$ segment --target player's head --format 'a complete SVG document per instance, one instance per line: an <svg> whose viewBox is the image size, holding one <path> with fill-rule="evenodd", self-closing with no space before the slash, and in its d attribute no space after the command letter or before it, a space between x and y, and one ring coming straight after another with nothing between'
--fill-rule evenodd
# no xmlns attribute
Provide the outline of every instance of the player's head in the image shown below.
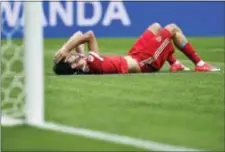
<svg viewBox="0 0 225 152"><path fill-rule="evenodd" d="M65 58L63 59L57 63L55 63L53 67L53 72L54 70L55 74L62 75L71 75L77 72L75 71L77 70L73 69L72 70L71 63L68 62L64 62Z"/></svg>
<svg viewBox="0 0 225 152"><path fill-rule="evenodd" d="M65 58L63 59L59 62L55 64L54 63L53 70L54 72L59 75L69 75L76 74L80 73L79 74L83 73L83 68L85 64L85 62L84 57L78 55L74 55L72 54L67 57L67 61L65 63Z"/></svg>

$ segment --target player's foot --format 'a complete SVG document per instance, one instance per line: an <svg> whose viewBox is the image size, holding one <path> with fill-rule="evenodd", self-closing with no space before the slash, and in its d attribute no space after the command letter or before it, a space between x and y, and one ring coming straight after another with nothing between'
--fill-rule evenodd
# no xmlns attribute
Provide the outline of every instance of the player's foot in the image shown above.
<svg viewBox="0 0 225 152"><path fill-rule="evenodd" d="M205 63L201 66L197 66L196 64L195 68L195 72L215 72L220 71L220 68L215 67L207 63Z"/></svg>
<svg viewBox="0 0 225 152"><path fill-rule="evenodd" d="M190 69L182 64L180 63L176 64L174 64L170 66L170 71L173 72L185 71L189 71Z"/></svg>

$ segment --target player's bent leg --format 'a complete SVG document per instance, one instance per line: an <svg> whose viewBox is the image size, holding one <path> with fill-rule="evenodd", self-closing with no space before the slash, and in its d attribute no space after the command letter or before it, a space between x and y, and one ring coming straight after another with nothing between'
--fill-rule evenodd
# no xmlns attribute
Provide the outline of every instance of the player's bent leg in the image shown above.
<svg viewBox="0 0 225 152"><path fill-rule="evenodd" d="M171 65L173 65L177 60L175 56L174 57L175 49L172 43L170 42L168 45L169 53L167 59L168 63Z"/></svg>
<svg viewBox="0 0 225 152"><path fill-rule="evenodd" d="M165 29L166 29L171 33L173 40L174 43L177 48L182 52L194 63L196 67L195 66L195 71L202 72L217 71L221 70L219 69L214 67L204 62L201 58L197 53L193 46L189 43L186 37L183 33L181 29L175 24L170 24L165 27Z"/></svg>
<svg viewBox="0 0 225 152"><path fill-rule="evenodd" d="M154 41L155 45L156 45L156 49L152 52L153 54L152 56L153 60L151 64L155 69L160 70L165 62L165 60L166 62L170 53L171 55L171 50L174 50L173 44L171 42L172 36L171 32L165 29L161 29L157 35L152 39L150 39L150 41ZM172 61L172 59L169 61L172 65L175 61ZM148 49L151 50L151 48Z"/></svg>
<svg viewBox="0 0 225 152"><path fill-rule="evenodd" d="M201 61L201 59L197 54L195 50L192 46L188 41L187 39L180 28L175 24L172 24L174 23L168 25L164 28L166 29L171 33L173 37L173 41L176 47L182 52L191 60L196 64Z"/></svg>
<svg viewBox="0 0 225 152"><path fill-rule="evenodd" d="M170 33L172 37L175 35L176 31L177 31L176 26L175 24L169 24L164 27L164 29L165 29Z"/></svg>
<svg viewBox="0 0 225 152"><path fill-rule="evenodd" d="M162 26L158 23L154 23L150 25L147 29L147 30L151 31L154 35L158 35L161 31L162 30Z"/></svg>
<svg viewBox="0 0 225 152"><path fill-rule="evenodd" d="M169 62L170 66L170 71L173 72L185 71L189 71L190 69L183 64L178 60L176 58L174 55L175 51L175 49L172 43L171 42L168 46L169 51L170 50L167 60Z"/></svg>
<svg viewBox="0 0 225 152"><path fill-rule="evenodd" d="M130 50L128 51L128 55L130 55L134 53L135 55L135 53L138 49L135 48L139 48L140 50L140 48L144 49L145 47L145 45L143 45L142 41L146 41L146 42L150 41L160 32L162 28L160 24L158 23L154 23L150 25L141 35L132 46Z"/></svg>

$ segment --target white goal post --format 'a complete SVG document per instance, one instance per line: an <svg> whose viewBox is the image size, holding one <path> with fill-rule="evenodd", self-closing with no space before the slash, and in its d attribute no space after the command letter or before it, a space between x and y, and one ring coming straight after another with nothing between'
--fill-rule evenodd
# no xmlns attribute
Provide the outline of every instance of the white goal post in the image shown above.
<svg viewBox="0 0 225 152"><path fill-rule="evenodd" d="M22 122L31 125L41 125L44 121L44 89L43 84L44 80L43 69L43 40L42 13L42 2L41 2L23 1L24 8L23 12L24 20L24 36L23 43L24 47L22 47L24 50L24 55L22 60L23 62L24 83L23 88L24 96L25 101L20 101L23 105L22 112L24 116L23 120L18 121L18 119L13 118L13 115L8 115L4 113L4 109L2 109L1 124L4 125L8 125L17 124ZM1 75L3 75L5 71L1 71ZM1 102L7 102L7 100L1 100ZM1 31L3 31L4 29L3 25ZM3 77L0 81L4 81ZM13 75L14 79L17 76ZM8 51L6 48L4 52ZM13 45L11 42L8 44ZM10 37L6 39L12 39ZM1 90L5 90L3 87ZM1 48L2 51L2 45ZM6 98L9 99L11 98ZM6 107L9 108L11 107Z"/></svg>
<svg viewBox="0 0 225 152"><path fill-rule="evenodd" d="M24 32L25 40L24 38L25 44L25 59L24 63L25 67L25 111L26 123L34 125L38 124L43 123L44 115L44 101L43 103L44 98L43 94L44 90L43 85L43 57L44 59L43 52L43 39L42 16L42 3L40 2L24 2L24 9L25 23Z"/></svg>

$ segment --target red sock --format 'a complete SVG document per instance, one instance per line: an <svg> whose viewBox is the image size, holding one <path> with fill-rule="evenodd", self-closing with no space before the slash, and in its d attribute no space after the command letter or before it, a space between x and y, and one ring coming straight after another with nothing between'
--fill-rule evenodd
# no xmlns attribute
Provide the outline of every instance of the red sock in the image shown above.
<svg viewBox="0 0 225 152"><path fill-rule="evenodd" d="M184 54L191 60L196 64L200 61L201 61L201 59L198 55L195 50L189 42L185 45L183 45L185 46L181 49Z"/></svg>
<svg viewBox="0 0 225 152"><path fill-rule="evenodd" d="M175 50L174 46L172 42L170 42L167 47L168 47L168 48L170 51L168 55L167 60L171 66L172 65L176 62L177 59L174 57ZM168 35L169 33L169 32L166 28L165 31L167 31Z"/></svg>
<svg viewBox="0 0 225 152"><path fill-rule="evenodd" d="M167 60L168 61L170 65L172 65L176 62L176 58L172 55L170 55Z"/></svg>

